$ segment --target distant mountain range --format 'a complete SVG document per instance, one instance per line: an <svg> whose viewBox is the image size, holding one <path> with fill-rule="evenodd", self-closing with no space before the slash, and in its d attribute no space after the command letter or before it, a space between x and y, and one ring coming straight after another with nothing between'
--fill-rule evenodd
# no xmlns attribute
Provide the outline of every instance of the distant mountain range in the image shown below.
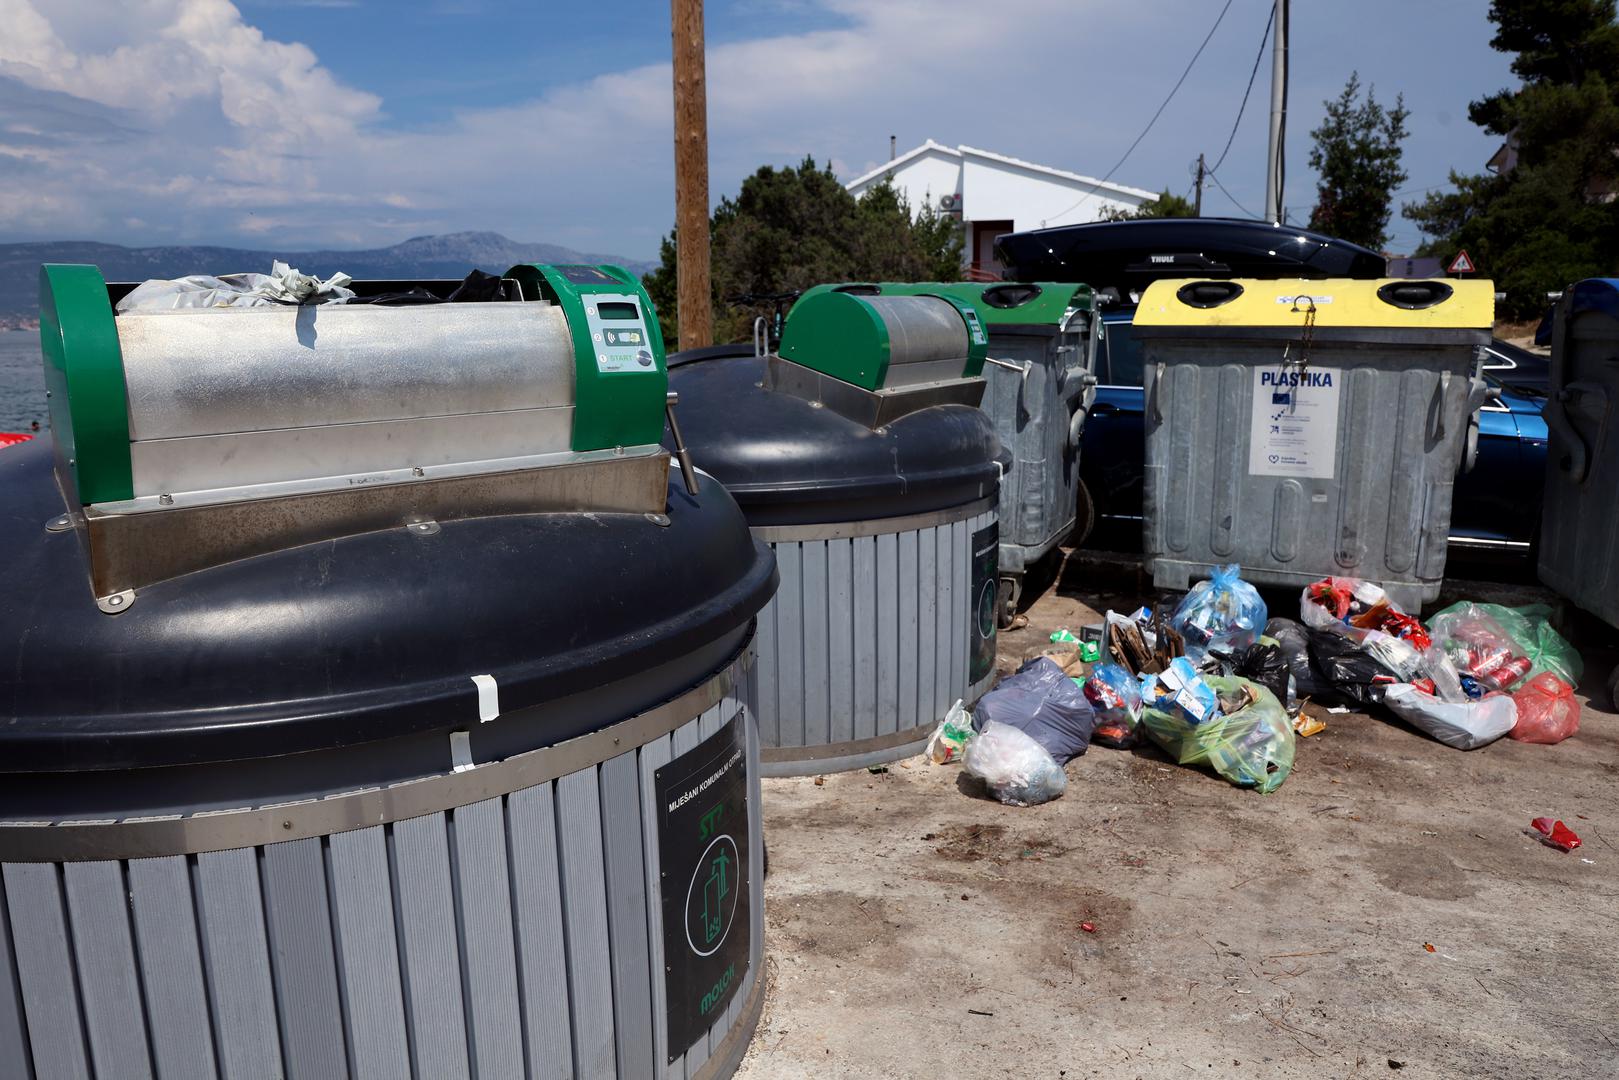
<svg viewBox="0 0 1619 1080"><path fill-rule="evenodd" d="M298 270L324 277L342 271L357 279L459 278L476 268L497 274L520 262L616 264L641 275L657 264L617 256L587 253L547 243L519 243L494 232L464 232L415 238L387 248L343 251L265 251L207 246L174 246L139 248L82 241L0 243L0 325L37 316L39 265L50 262L87 263L99 266L108 281L134 281L199 274L269 271L273 260L280 259Z"/></svg>

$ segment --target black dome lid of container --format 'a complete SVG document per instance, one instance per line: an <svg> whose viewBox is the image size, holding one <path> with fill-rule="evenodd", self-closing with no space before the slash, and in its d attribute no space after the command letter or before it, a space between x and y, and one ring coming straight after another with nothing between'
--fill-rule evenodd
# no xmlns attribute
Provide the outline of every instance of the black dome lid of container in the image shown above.
<svg viewBox="0 0 1619 1080"><path fill-rule="evenodd" d="M677 420L695 465L724 483L753 526L833 523L895 517L949 508L995 494L999 472L996 461L1000 448L991 419L978 408L957 404L935 405L901 417L877 431L796 396L764 389L765 362L756 356L700 358L685 364L678 353L670 358L670 389L679 393Z"/></svg>
<svg viewBox="0 0 1619 1080"><path fill-rule="evenodd" d="M476 673L496 678L502 715L610 683L692 652L744 626L775 591L774 557L752 538L733 500L709 480L693 500L672 481L665 528L638 514L535 514L448 521L430 536L394 528L283 550L143 587L128 611L103 615L91 594L82 545L74 532L46 533L45 523L65 510L52 470L52 442L42 438L0 453L0 551L0 671L0 772L44 772L231 761L342 747L477 724Z"/></svg>

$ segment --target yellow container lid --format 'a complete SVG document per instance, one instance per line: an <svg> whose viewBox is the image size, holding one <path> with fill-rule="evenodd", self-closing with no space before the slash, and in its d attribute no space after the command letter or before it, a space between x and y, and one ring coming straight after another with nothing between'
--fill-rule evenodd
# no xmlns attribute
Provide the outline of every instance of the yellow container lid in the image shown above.
<svg viewBox="0 0 1619 1080"><path fill-rule="evenodd" d="M1487 330L1494 326L1494 283L1488 280L1338 279L1305 280L1204 279L1166 279L1153 282L1142 297L1132 321L1135 327L1273 328L1302 326L1308 308L1314 304L1316 328L1466 329Z"/></svg>

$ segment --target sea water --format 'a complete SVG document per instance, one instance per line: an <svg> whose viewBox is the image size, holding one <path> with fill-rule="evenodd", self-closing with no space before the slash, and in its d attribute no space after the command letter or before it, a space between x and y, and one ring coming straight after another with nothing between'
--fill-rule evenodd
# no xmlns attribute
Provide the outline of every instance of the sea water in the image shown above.
<svg viewBox="0 0 1619 1080"><path fill-rule="evenodd" d="M0 329L0 431L28 432L32 421L39 421L42 430L48 427L39 330L8 330Z"/></svg>

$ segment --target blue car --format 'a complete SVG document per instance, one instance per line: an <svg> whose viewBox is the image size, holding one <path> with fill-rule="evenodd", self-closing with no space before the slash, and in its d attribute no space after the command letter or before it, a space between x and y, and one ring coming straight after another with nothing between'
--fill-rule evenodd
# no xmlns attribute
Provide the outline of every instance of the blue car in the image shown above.
<svg viewBox="0 0 1619 1080"><path fill-rule="evenodd" d="M1497 339L1487 349L1483 373L1497 394L1480 411L1477 454L1472 469L1457 478L1454 494L1450 540L1452 550L1523 558L1531 553L1539 524L1548 430L1540 414L1549 381L1549 359ZM1083 433L1079 522L1075 543L1094 525L1106 541L1139 543L1142 517L1144 449L1142 354L1132 332L1133 307L1104 311L1097 360L1098 389Z"/></svg>

